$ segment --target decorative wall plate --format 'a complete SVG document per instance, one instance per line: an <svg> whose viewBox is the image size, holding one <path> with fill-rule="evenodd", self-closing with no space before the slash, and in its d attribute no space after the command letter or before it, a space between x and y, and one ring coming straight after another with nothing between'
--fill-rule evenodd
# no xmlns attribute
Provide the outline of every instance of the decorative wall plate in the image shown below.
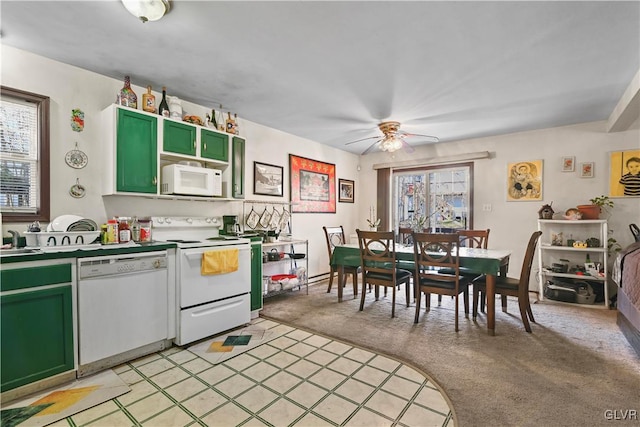
<svg viewBox="0 0 640 427"><path fill-rule="evenodd" d="M88 158L86 154L77 148L78 146L77 141L74 149L66 153L65 158L65 162L71 167L76 169L80 169L85 167L88 162Z"/></svg>
<svg viewBox="0 0 640 427"><path fill-rule="evenodd" d="M75 184L70 188L69 192L72 197L77 198L81 198L85 196L86 192L86 190L84 186L79 183L79 179L77 179Z"/></svg>

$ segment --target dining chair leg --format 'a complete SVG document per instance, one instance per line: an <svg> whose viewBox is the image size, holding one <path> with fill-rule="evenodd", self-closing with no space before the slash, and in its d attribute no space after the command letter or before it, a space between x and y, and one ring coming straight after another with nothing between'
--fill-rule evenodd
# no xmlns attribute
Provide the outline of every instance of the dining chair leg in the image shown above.
<svg viewBox="0 0 640 427"><path fill-rule="evenodd" d="M357 272L353 272L352 274L352 278L354 293L354 297L357 296L358 292L358 283L357 276L358 276Z"/></svg>
<svg viewBox="0 0 640 427"><path fill-rule="evenodd" d="M474 321L477 317L478 313L478 303L480 291L474 286L473 291L472 314Z"/></svg>
<svg viewBox="0 0 640 427"><path fill-rule="evenodd" d="M438 306L441 306L442 299L442 295L438 295Z"/></svg>
<svg viewBox="0 0 640 427"><path fill-rule="evenodd" d="M507 311L507 299L506 295L501 295L501 299L502 311L506 313Z"/></svg>
<svg viewBox="0 0 640 427"><path fill-rule="evenodd" d="M363 310L365 299L366 294L365 290L366 284L364 280L362 286L361 298L360 307L359 311L363 311Z"/></svg>
<svg viewBox="0 0 640 427"><path fill-rule="evenodd" d="M485 292L481 291L480 292L480 311L484 313L485 311Z"/></svg>
<svg viewBox="0 0 640 427"><path fill-rule="evenodd" d="M526 302L520 299L519 299L518 303L519 303L520 312L523 323L525 327L526 332L531 333L532 331L528 320L528 316L527 311Z"/></svg>
<svg viewBox="0 0 640 427"><path fill-rule="evenodd" d="M416 306L414 323L418 323L419 317L420 305L421 301L421 297L422 291L421 293L419 289L416 285L417 296L416 294Z"/></svg>
<svg viewBox="0 0 640 427"><path fill-rule="evenodd" d="M455 331L458 332L459 328L458 320L459 312L459 298L457 294L455 297L455 323L454 321L455 327Z"/></svg>
<svg viewBox="0 0 640 427"><path fill-rule="evenodd" d="M536 322L533 315L531 307L531 305L527 300L527 313L531 322L536 323Z"/></svg>
<svg viewBox="0 0 640 427"><path fill-rule="evenodd" d="M393 287L392 288L392 313L391 317L394 318L395 316L395 309L396 291L396 286L395 286Z"/></svg>
<svg viewBox="0 0 640 427"><path fill-rule="evenodd" d="M425 307L426 311L430 311L430 293L425 293Z"/></svg>
<svg viewBox="0 0 640 427"><path fill-rule="evenodd" d="M409 307L410 305L410 283L412 282L408 281L405 284L405 289L406 303L406 307Z"/></svg>
<svg viewBox="0 0 640 427"><path fill-rule="evenodd" d="M336 271L334 267L331 267L330 270L329 282L328 286L327 293L330 293L331 289L333 283L334 275Z"/></svg>
<svg viewBox="0 0 640 427"><path fill-rule="evenodd" d="M465 318L469 319L469 302L468 287L463 293L463 298L465 313Z"/></svg>

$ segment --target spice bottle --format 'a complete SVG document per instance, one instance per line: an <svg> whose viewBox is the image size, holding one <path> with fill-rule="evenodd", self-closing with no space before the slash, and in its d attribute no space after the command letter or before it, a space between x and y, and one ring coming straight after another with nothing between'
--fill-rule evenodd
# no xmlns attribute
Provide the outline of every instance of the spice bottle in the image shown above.
<svg viewBox="0 0 640 427"><path fill-rule="evenodd" d="M107 223L107 228L106 235L107 233L106 242L108 244L113 244L118 243L118 223L116 219L115 218L113 219L109 219Z"/></svg>
<svg viewBox="0 0 640 427"><path fill-rule="evenodd" d="M138 221L137 217L133 217L133 220L131 226L131 237L134 242L139 242L140 240L140 224Z"/></svg>
<svg viewBox="0 0 640 427"><path fill-rule="evenodd" d="M131 232L129 222L129 218L125 217L119 217L118 228L119 243L128 243L131 239Z"/></svg>

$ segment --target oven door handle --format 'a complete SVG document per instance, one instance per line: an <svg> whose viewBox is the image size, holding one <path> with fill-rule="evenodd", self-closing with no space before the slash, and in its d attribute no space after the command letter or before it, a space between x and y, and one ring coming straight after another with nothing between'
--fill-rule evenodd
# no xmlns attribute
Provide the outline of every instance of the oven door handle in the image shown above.
<svg viewBox="0 0 640 427"><path fill-rule="evenodd" d="M219 247L216 247L216 249L212 249L208 248L203 251L201 250L190 252L184 251L183 254L187 259L201 259L204 252L206 252L218 249L221 250L229 249L229 247L225 247L224 249ZM241 252L249 251L250 250L250 246L246 247L237 247L237 249ZM234 246L230 248L235 248L235 246Z"/></svg>

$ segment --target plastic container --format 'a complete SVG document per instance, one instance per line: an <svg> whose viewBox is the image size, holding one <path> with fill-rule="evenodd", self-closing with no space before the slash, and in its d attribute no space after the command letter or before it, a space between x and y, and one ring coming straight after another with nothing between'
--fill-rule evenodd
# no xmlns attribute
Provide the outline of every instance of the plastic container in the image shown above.
<svg viewBox="0 0 640 427"><path fill-rule="evenodd" d="M115 218L113 219L109 219L107 222L107 231L106 244L117 244L118 242L118 222Z"/></svg>

